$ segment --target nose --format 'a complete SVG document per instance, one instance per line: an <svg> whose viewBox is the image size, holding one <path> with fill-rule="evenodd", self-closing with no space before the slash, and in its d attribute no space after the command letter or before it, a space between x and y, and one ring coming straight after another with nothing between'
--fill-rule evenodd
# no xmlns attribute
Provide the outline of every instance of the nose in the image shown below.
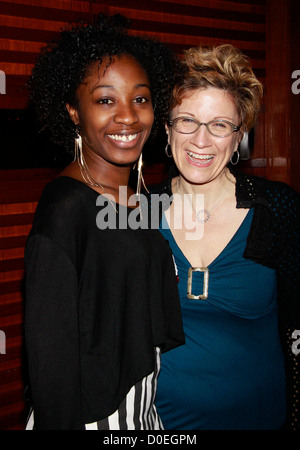
<svg viewBox="0 0 300 450"><path fill-rule="evenodd" d="M122 102L117 105L117 108L115 113L114 120L117 123L125 124L127 125L131 125L137 122L138 120L138 116L133 104L129 103Z"/></svg>
<svg viewBox="0 0 300 450"><path fill-rule="evenodd" d="M199 128L196 132L192 134L191 143L200 148L203 148L208 147L212 145L211 140L211 135L208 130L205 124L201 124Z"/></svg>

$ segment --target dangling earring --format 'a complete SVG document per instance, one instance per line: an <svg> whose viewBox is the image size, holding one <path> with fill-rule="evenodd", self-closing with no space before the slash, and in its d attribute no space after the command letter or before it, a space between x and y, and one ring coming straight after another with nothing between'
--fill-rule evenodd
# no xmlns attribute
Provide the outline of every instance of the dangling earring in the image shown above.
<svg viewBox="0 0 300 450"><path fill-rule="evenodd" d="M79 166L81 175L83 179L88 185L93 186L101 187L103 189L104 193L105 191L102 185L96 182L94 178L92 176L89 170L82 152L82 139L81 135L77 132L77 136L75 139L75 154L74 161L77 161L78 165Z"/></svg>
<svg viewBox="0 0 300 450"><path fill-rule="evenodd" d="M141 153L137 163L138 178L137 181L136 195L138 199L139 203L140 201L140 197L141 185L142 183L144 187L148 193L150 193L149 192L145 184L144 179L142 173L142 153Z"/></svg>
<svg viewBox="0 0 300 450"><path fill-rule="evenodd" d="M239 161L240 155L238 150L236 150L236 152L234 152L231 156L230 161L232 165L237 165L237 164ZM233 162L232 158L234 154L234 153L238 154L237 155L235 162Z"/></svg>
<svg viewBox="0 0 300 450"><path fill-rule="evenodd" d="M168 152L168 147L170 146L168 142L165 148L165 152L167 157L172 158L173 154L172 156L172 150L170 155ZM170 148L171 150L171 147Z"/></svg>
<svg viewBox="0 0 300 450"><path fill-rule="evenodd" d="M79 133L78 129L76 129L76 133L77 135L75 139L75 150L74 161L77 161L80 171L81 175L83 179L87 184L91 186L100 187L106 195L107 193L103 186L94 179L90 172L84 157L82 150L82 138L80 134ZM114 204L110 199L108 196L109 201L116 213L118 213L118 212Z"/></svg>
<svg viewBox="0 0 300 450"><path fill-rule="evenodd" d="M88 185L92 186L101 187L105 193L105 190L101 184L97 183L93 177L92 176L89 170L84 157L82 149L82 138L80 134L79 133L79 128L76 124L76 135L77 135L75 139L75 152L74 161L77 161L78 165L80 169L81 175L83 179Z"/></svg>
<svg viewBox="0 0 300 450"><path fill-rule="evenodd" d="M80 134L78 133L77 132L77 137L75 139L75 145L74 160L72 161L80 161L78 160L82 159L82 138Z"/></svg>

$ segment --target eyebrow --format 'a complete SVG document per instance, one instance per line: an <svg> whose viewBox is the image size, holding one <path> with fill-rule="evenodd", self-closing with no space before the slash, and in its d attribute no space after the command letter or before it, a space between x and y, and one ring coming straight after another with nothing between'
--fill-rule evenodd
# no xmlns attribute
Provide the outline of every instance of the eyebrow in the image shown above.
<svg viewBox="0 0 300 450"><path fill-rule="evenodd" d="M116 88L112 85L108 85L98 84L100 85L96 85L91 91L92 93L96 90L98 89L105 88L115 89ZM139 88L144 87L148 88L150 91L150 87L149 85L145 83L140 83L142 84L137 84L133 87L136 89Z"/></svg>

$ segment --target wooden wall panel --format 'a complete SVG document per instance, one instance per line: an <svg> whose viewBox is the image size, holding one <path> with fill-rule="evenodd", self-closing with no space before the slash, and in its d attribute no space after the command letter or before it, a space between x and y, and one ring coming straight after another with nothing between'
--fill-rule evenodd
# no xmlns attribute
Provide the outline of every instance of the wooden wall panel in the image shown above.
<svg viewBox="0 0 300 450"><path fill-rule="evenodd" d="M27 236L30 230L36 205L45 183L55 176L56 170L41 169L27 171L21 170L0 170L0 330L5 334L5 352L1 346L0 361L0 430L24 429L25 414L23 369L23 288L24 266L24 247Z"/></svg>
<svg viewBox="0 0 300 450"><path fill-rule="evenodd" d="M83 20L91 21L99 12L124 14L133 21L133 33L139 33L154 36L169 44L180 53L184 49L194 45L205 44L217 44L229 42L243 50L250 57L259 75L264 77L265 73L264 61L265 57L265 10L264 1L249 1L245 2L192 0L181 1L161 0L148 1L132 0L117 0L113 2L106 0L83 1L7 0L0 0L0 69L6 73L7 79L7 95L0 98L0 108L24 108L26 103L26 91L24 87L25 82L31 71L37 54L42 46L70 21Z"/></svg>
<svg viewBox="0 0 300 450"><path fill-rule="evenodd" d="M281 2L277 1L268 1L268 18L267 22L268 34L266 45L268 50L266 56L266 66L267 70L266 83L266 94L268 101L266 105L265 124L265 148L268 149L268 155L266 167L266 177L282 181L290 181L290 148L289 143L291 125L290 127L291 116L290 112L291 90L290 56L291 37L289 33L290 27L290 13L288 9L281 7ZM289 4L289 0L285 1ZM281 38L285 35L285 39Z"/></svg>

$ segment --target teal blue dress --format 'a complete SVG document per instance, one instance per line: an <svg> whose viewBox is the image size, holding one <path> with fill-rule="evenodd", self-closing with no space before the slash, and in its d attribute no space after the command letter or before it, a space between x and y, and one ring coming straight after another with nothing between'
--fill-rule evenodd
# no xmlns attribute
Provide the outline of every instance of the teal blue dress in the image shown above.
<svg viewBox="0 0 300 450"><path fill-rule="evenodd" d="M285 375L283 355L279 338L278 327L276 288L276 274L274 270L243 258L243 254L254 210L250 210L243 222L229 243L219 255L209 266L208 298L204 300L187 298L187 280L190 264L177 245L164 217L160 229L171 246L178 271L181 305L186 344L162 355L161 368L158 384L156 403L161 419L166 430L265 430L279 429L284 423L286 414ZM203 293L203 273L194 271L192 288L193 294Z"/></svg>

